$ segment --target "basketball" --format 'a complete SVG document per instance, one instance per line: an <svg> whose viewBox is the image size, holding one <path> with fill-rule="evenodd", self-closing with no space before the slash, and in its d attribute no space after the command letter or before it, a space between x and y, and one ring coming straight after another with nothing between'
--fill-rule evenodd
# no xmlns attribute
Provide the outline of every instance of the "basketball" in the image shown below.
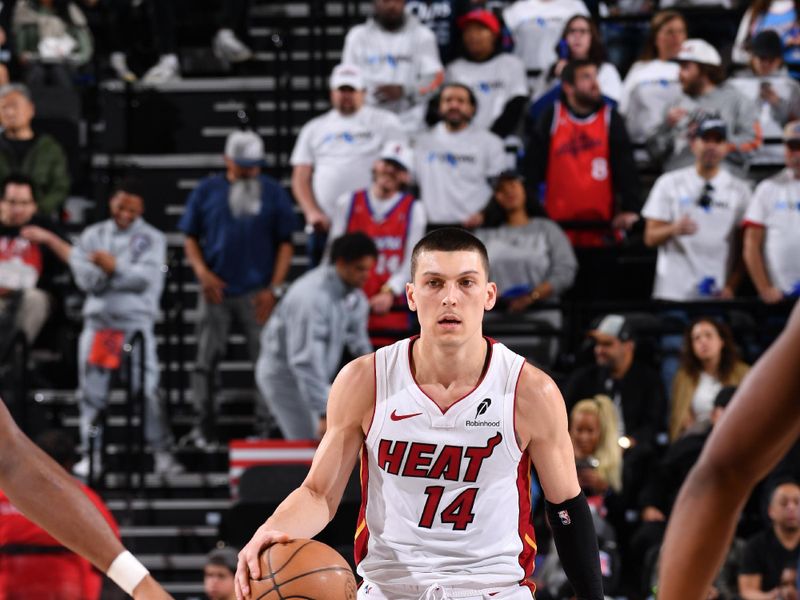
<svg viewBox="0 0 800 600"><path fill-rule="evenodd" d="M260 556L261 578L250 582L251 597L261 600L281 600L285 598L305 598L309 600L356 600L356 585L354 576L346 560L332 548L318 541L306 539L296 539L287 543L275 544L264 551Z"/></svg>

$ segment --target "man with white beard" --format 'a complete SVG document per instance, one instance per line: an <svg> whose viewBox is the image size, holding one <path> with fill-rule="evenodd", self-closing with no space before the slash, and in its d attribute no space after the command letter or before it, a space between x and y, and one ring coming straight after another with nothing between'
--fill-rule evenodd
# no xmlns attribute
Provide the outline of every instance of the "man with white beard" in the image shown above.
<svg viewBox="0 0 800 600"><path fill-rule="evenodd" d="M198 423L182 441L203 448L214 434L211 428L212 401L208 392L208 376L214 361L224 355L231 322L235 319L244 332L250 357L254 362L259 354L259 334L282 292L293 253L291 238L295 225L295 217L290 199L278 182L262 173L264 150L263 141L254 131L235 131L227 137L224 153L226 172L205 178L191 194L179 227L186 235L185 253L201 287L198 322L196 326L197 356L191 378L192 395L199 417Z"/></svg>

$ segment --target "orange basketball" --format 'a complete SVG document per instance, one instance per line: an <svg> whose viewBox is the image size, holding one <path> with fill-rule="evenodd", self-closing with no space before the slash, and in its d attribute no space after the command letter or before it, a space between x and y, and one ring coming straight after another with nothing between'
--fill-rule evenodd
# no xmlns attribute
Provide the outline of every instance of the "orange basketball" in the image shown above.
<svg viewBox="0 0 800 600"><path fill-rule="evenodd" d="M318 541L306 539L296 539L290 542L272 545L260 555L261 579L250 581L251 597L260 600L282 600L286 598L302 598L310 600L355 600L357 595L354 575L345 559L332 548Z"/></svg>

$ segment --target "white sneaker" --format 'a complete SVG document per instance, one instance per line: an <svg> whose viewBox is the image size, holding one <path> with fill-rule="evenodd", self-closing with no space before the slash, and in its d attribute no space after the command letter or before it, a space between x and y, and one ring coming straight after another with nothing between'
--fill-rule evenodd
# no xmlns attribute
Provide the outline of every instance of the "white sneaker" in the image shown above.
<svg viewBox="0 0 800 600"><path fill-rule="evenodd" d="M177 56L173 54L162 55L156 64L148 70L142 79L142 83L146 85L156 85L165 83L175 81L180 79L180 68Z"/></svg>
<svg viewBox="0 0 800 600"><path fill-rule="evenodd" d="M87 453L82 459L73 466L72 473L76 476L84 480L88 479L89 473L89 457ZM95 477L102 472L102 465L99 454L94 458L93 471L93 476Z"/></svg>
<svg viewBox="0 0 800 600"><path fill-rule="evenodd" d="M164 451L156 451L154 454L154 472L158 475L176 475L184 472L185 468L175 459L171 453Z"/></svg>
<svg viewBox="0 0 800 600"><path fill-rule="evenodd" d="M129 82L134 82L137 78L135 74L130 69L127 64L126 55L122 52L115 52L110 55L110 65L119 79Z"/></svg>
<svg viewBox="0 0 800 600"><path fill-rule="evenodd" d="M237 38L232 30L227 28L224 28L217 31L212 44L213 52L220 60L232 63L236 63L250 60L253 56L252 50L240 40Z"/></svg>

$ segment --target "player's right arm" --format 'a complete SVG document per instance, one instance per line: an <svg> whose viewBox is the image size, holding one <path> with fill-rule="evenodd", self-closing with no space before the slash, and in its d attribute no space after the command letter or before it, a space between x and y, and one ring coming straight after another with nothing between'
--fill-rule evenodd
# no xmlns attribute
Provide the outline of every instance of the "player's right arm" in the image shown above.
<svg viewBox="0 0 800 600"><path fill-rule="evenodd" d="M303 484L288 496L258 530L239 554L235 583L237 600L250 598L249 579L260 578L259 555L267 546L297 538L310 538L319 533L332 519L338 507L362 445L373 414L375 389L374 355L370 354L356 359L343 368L333 383L327 404L327 430L316 452L309 472Z"/></svg>
<svg viewBox="0 0 800 600"><path fill-rule="evenodd" d="M60 467L24 435L15 424L4 403L0 399L0 485L13 505L70 549L84 557L104 573L108 572L110 565L125 549L104 518L69 474ZM172 598L153 579L150 575L146 575L133 590L133 597L137 600L166 600Z"/></svg>

